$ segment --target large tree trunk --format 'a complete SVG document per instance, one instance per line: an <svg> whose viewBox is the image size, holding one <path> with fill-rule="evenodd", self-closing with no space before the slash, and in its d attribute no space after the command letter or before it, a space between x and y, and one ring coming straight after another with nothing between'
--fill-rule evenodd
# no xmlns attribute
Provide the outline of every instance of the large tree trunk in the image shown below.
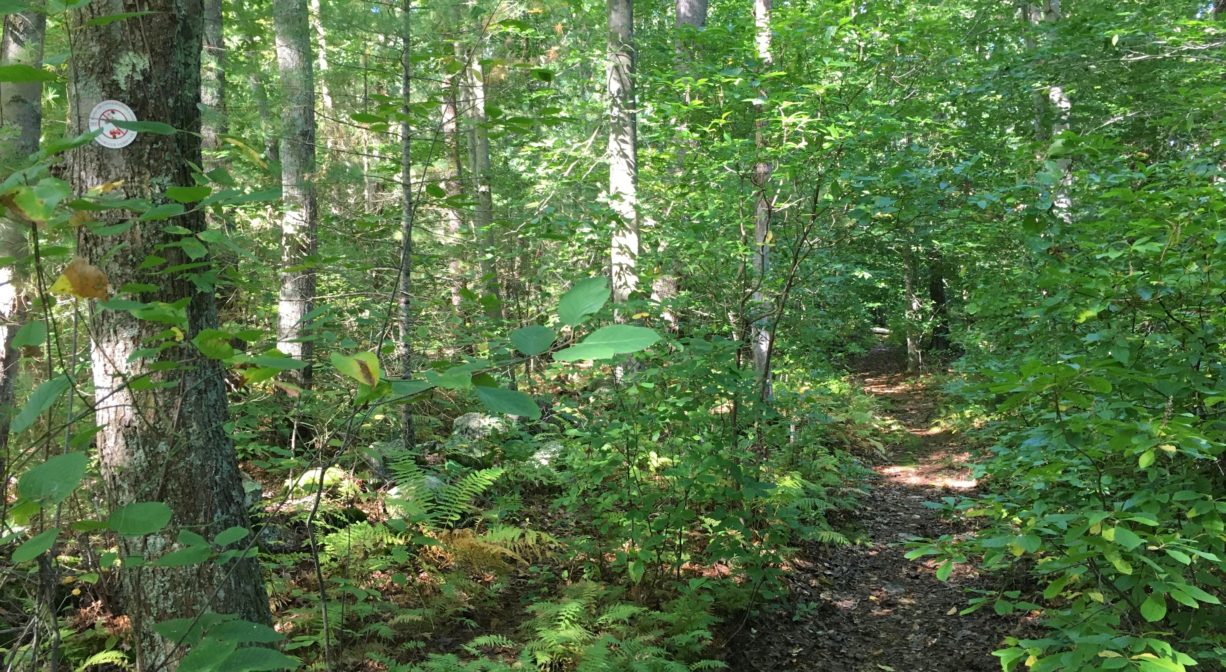
<svg viewBox="0 0 1226 672"><path fill-rule="evenodd" d="M0 267L0 377L0 492L6 492L8 483L8 442L14 395L14 378L18 372L20 353L12 346L13 338L25 321L25 300L22 289L24 280L22 268L28 255L28 245L25 225L0 214L0 257L10 258L12 263ZM38 150L41 127L41 82L0 83L0 177L7 177L11 167ZM41 1L26 11L3 16L3 34L0 38L0 65L28 65L41 68L46 19Z"/></svg>
<svg viewBox="0 0 1226 672"><path fill-rule="evenodd" d="M181 340L167 335L166 324L139 319L127 311L94 309L92 320L92 360L99 460L105 496L112 507L157 500L169 505L173 515L166 529L145 537L120 539L121 555L140 554L153 558L175 548L179 530L188 530L208 538L232 526L249 526L233 445L224 426L228 417L222 369L191 345L193 336L218 324L214 294L199 287L198 269L168 270L209 260L189 257L164 222L134 222L127 232L103 237L80 228L79 254L105 272L112 288L135 286L149 289L124 295L145 303L186 301ZM172 136L143 133L123 149L108 149L92 142L71 152L68 171L78 194L105 184L118 185L109 195L167 203L163 190L171 185L193 185L191 164L200 165L200 58L203 28L201 0L146 0L141 16L118 21L101 21L130 9L125 0L95 0L69 16L74 42L69 91L74 94L70 117L76 134L85 131L90 110L102 100L115 99L129 104L139 120L168 123L180 131ZM272 619L256 559L238 559L224 565L205 564L179 568L125 567L121 583L124 612L132 619L138 670L173 669L183 653L153 632L157 622L214 611L266 623ZM191 210L171 222L194 233L204 230L203 213ZM137 213L109 211L98 216L109 223L134 218ZM153 254L165 259L165 264L144 264ZM134 380L154 383L134 389Z"/></svg>
<svg viewBox="0 0 1226 672"><path fill-rule="evenodd" d="M410 120L412 71L411 48L411 0L402 0L402 18L401 89L403 118L400 125L401 139L401 229L402 241L399 267L397 296L401 377L406 380L413 377L413 329L412 308L413 234L415 218L415 205L412 181L411 126ZM415 451L415 434L411 404L402 404L403 445L406 451Z"/></svg>
<svg viewBox="0 0 1226 672"><path fill-rule="evenodd" d="M769 254L772 207L769 191L772 167L761 155L767 152L767 125L763 103L755 103L755 144L759 157L753 168L753 182L756 189L752 263L754 287L750 310L757 314L750 330L753 365L761 383L761 395L764 401L771 398L771 373L767 369L773 331L772 324L773 316L766 314L770 309L765 298L764 287L770 268ZM763 69L769 69L773 62L771 50L771 0L753 0L753 11L755 23L755 50ZM765 100L765 91L759 93L759 100Z"/></svg>
<svg viewBox="0 0 1226 672"><path fill-rule="evenodd" d="M637 261L640 249L639 225L637 211L637 138L634 79L635 73L633 14L633 0L607 0L608 36L608 66L607 71L608 111L610 128L608 143L609 162L609 202L617 216L611 240L611 284L613 300L617 303L625 303L638 286Z"/></svg>
<svg viewBox="0 0 1226 672"><path fill-rule="evenodd" d="M308 328L308 315L314 308L316 281L313 258L317 242L317 208L314 175L316 168L316 134L314 80L307 4L306 0L274 0L274 18L277 57L285 99L282 111L281 161L284 210L281 231L282 266L278 316L278 348L283 352L307 363L306 367L297 371L293 377L294 382L304 387L310 387L313 346L309 340L302 340Z"/></svg>

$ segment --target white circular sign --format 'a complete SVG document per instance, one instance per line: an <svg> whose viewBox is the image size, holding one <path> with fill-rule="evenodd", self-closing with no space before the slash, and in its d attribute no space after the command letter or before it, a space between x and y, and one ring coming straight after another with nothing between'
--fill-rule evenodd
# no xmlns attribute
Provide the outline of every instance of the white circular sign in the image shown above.
<svg viewBox="0 0 1226 672"><path fill-rule="evenodd" d="M131 122L136 121L136 116L129 106L121 102L113 100L106 100L99 103L91 110L88 120L88 127L91 132L101 130L94 140L104 147L115 149L126 147L136 139L137 133L132 130L117 127L110 121L115 120Z"/></svg>

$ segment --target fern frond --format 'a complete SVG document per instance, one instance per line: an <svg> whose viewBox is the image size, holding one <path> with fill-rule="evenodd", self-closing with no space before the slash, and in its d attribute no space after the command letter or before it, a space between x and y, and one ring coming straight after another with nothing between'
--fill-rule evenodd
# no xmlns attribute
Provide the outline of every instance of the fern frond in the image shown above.
<svg viewBox="0 0 1226 672"><path fill-rule="evenodd" d="M126 670L131 670L133 666L124 653L116 650L107 650L94 654L85 660L81 665L76 668L76 672L85 672L92 667L108 665Z"/></svg>

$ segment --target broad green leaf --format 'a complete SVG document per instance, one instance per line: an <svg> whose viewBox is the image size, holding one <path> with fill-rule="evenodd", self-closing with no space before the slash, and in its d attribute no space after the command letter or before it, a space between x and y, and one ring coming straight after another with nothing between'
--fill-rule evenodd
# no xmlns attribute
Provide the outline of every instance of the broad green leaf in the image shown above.
<svg viewBox="0 0 1226 672"><path fill-rule="evenodd" d="M25 323L14 337L12 343L13 347L17 348L35 346L39 346L45 343L47 335L47 326L45 322L40 320L36 320Z"/></svg>
<svg viewBox="0 0 1226 672"><path fill-rule="evenodd" d="M193 338L192 342L202 354L211 359L224 360L233 356L236 352L231 344L232 336L227 332L215 329L204 329Z"/></svg>
<svg viewBox="0 0 1226 672"><path fill-rule="evenodd" d="M239 619L234 619L220 623L210 628L207 633L209 637L223 641L243 643L275 643L283 640L284 636L268 626Z"/></svg>
<svg viewBox="0 0 1226 672"><path fill-rule="evenodd" d="M161 567L178 567L204 563L212 557L213 551L211 547L205 545L201 546L190 546L173 551L162 556L153 561L150 565Z"/></svg>
<svg viewBox="0 0 1226 672"><path fill-rule="evenodd" d="M61 375L41 383L30 395L22 409L14 418L11 425L11 432L21 432L33 425L36 420L56 402L59 397L71 387L70 379L66 376Z"/></svg>
<svg viewBox="0 0 1226 672"><path fill-rule="evenodd" d="M0 65L0 82L20 83L53 81L57 78L54 73L25 64L13 64L9 65Z"/></svg>
<svg viewBox="0 0 1226 672"><path fill-rule="evenodd" d="M109 122L116 127L138 132L169 136L175 135L178 131L172 126L163 122L151 121L130 121L113 119Z"/></svg>
<svg viewBox="0 0 1226 672"><path fill-rule="evenodd" d="M332 353L330 357L331 362L338 371L362 384L373 388L378 382L380 378L380 369L378 359L372 352L360 352L350 356L337 353Z"/></svg>
<svg viewBox="0 0 1226 672"><path fill-rule="evenodd" d="M938 580L943 582L947 580L951 574L953 569L953 563L949 560L945 560L938 568L935 575Z"/></svg>
<svg viewBox="0 0 1226 672"><path fill-rule="evenodd" d="M547 351L552 345L557 335L552 329L539 325L531 325L511 331L510 340L513 346L524 355L531 356L539 355Z"/></svg>
<svg viewBox="0 0 1226 672"><path fill-rule="evenodd" d="M585 321L588 317L597 312L605 305L611 294L606 277L593 277L576 282L572 287L561 299L558 306L558 315L562 325L577 326Z"/></svg>
<svg viewBox="0 0 1226 672"><path fill-rule="evenodd" d="M180 203L167 203L152 208L143 213L139 218L139 221L158 221L168 219L182 214L186 211L184 205Z"/></svg>
<svg viewBox="0 0 1226 672"><path fill-rule="evenodd" d="M125 536L139 536L154 533L164 528L170 521L172 514L171 509L163 502L138 502L121 507L112 513L108 519L108 527L118 533Z"/></svg>
<svg viewBox="0 0 1226 672"><path fill-rule="evenodd" d="M555 360L567 362L586 360L608 359L618 355L634 353L646 349L660 340L659 335L651 328L629 325L611 325L602 328L591 334L578 344L553 354Z"/></svg>
<svg viewBox="0 0 1226 672"><path fill-rule="evenodd" d="M68 453L53 457L28 471L18 481L18 493L25 499L47 506L58 504L67 498L76 488L84 476L89 460L84 453Z"/></svg>
<svg viewBox="0 0 1226 672"><path fill-rule="evenodd" d="M25 541L12 552L11 561L16 564L32 560L51 549L54 544L59 533L59 528L51 528Z"/></svg>
<svg viewBox="0 0 1226 672"><path fill-rule="evenodd" d="M265 648L246 647L235 651L227 657L221 669L233 672L258 672L278 670L296 670L302 664L298 659L290 657L276 650Z"/></svg>
<svg viewBox="0 0 1226 672"><path fill-rule="evenodd" d="M238 650L238 642L223 642L206 637L197 644L184 656L177 668L178 672L238 672L238 668L230 667L227 659Z"/></svg>
<svg viewBox="0 0 1226 672"><path fill-rule="evenodd" d="M185 204L200 201L209 195L211 191L211 187L200 185L193 186L172 186L167 188L165 192L166 197L174 201Z"/></svg>
<svg viewBox="0 0 1226 672"><path fill-rule="evenodd" d="M397 380L390 381L392 390L396 395L405 396L411 396L432 389L436 386L426 381L410 380Z"/></svg>
<svg viewBox="0 0 1226 672"><path fill-rule="evenodd" d="M484 406L493 413L525 417L535 420L540 418L540 409L530 396L518 391L497 387L476 387L477 395Z"/></svg>
<svg viewBox="0 0 1226 672"><path fill-rule="evenodd" d="M250 530L244 527L239 526L235 526L226 529L219 533L214 540L214 544L218 546L225 546L234 543L243 539L250 535Z"/></svg>
<svg viewBox="0 0 1226 672"><path fill-rule="evenodd" d="M1148 622L1156 622L1162 620L1165 616L1167 611L1167 607L1164 594L1158 592L1154 592L1144 601L1140 607L1141 614Z"/></svg>

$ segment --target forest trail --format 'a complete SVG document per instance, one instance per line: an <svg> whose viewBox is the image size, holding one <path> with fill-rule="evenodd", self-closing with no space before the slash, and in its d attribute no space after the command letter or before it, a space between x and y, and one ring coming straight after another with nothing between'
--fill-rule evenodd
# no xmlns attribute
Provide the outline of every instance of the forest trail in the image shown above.
<svg viewBox="0 0 1226 672"><path fill-rule="evenodd" d="M999 661L990 654L1006 635L1019 629L1018 616L998 617L990 607L962 617L957 613L967 606L968 591L992 588L971 566L958 565L946 583L936 579L937 561L908 561L905 544L910 538L972 533L968 521L947 519L924 503L973 493L977 484L970 471L968 450L937 424L939 396L925 378L908 378L891 351L877 350L865 359L855 377L861 388L882 400L885 412L904 427L916 440L893 446L874 470L877 476L851 526L859 531L850 547L809 546L796 561L789 579L793 599L791 608L767 611L747 624L729 645L731 669L737 672L800 670L816 672L983 672L999 670Z"/></svg>

